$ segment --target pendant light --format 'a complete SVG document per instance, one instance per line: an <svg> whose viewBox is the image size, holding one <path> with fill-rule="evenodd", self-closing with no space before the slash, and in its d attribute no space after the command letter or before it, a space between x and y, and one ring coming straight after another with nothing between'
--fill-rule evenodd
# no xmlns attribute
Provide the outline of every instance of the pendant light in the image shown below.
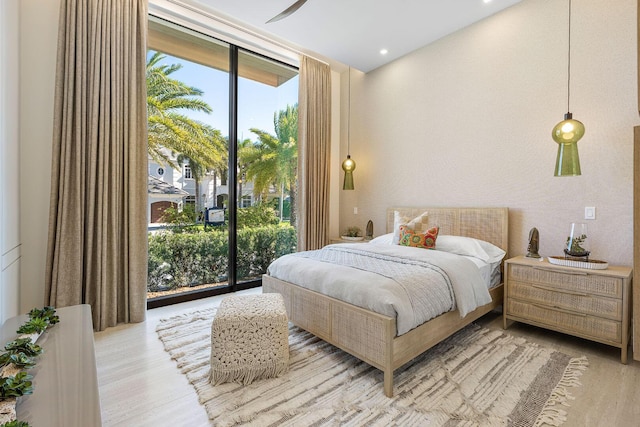
<svg viewBox="0 0 640 427"><path fill-rule="evenodd" d="M570 94L571 51L571 0L569 0L569 26L568 49L567 96L567 112L564 116L564 120L558 123L552 130L552 137L558 144L558 149L554 176L576 176L581 175L577 143L583 136L585 132L585 127L580 121L573 119L569 106Z"/></svg>
<svg viewBox="0 0 640 427"><path fill-rule="evenodd" d="M350 156L350 128L351 124L350 115L351 85L350 76L350 66L349 69L348 94L348 144L347 157L342 163L342 168L345 173L343 185L343 190L354 190L353 172L356 167L355 161L352 160Z"/></svg>

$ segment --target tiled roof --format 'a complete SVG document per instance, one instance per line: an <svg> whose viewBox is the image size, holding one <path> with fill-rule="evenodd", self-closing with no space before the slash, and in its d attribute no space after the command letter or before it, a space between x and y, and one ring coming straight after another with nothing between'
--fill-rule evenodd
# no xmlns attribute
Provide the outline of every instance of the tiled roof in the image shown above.
<svg viewBox="0 0 640 427"><path fill-rule="evenodd" d="M148 183L148 194L168 194L173 195L188 196L189 193L152 176L149 176Z"/></svg>

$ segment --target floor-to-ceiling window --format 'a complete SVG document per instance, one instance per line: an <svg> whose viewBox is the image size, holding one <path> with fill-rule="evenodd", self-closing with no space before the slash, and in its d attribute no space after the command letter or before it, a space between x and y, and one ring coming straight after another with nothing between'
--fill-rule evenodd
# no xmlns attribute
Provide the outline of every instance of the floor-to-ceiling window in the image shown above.
<svg viewBox="0 0 640 427"><path fill-rule="evenodd" d="M148 306L152 307L259 285L261 276L274 258L295 250L295 202L297 175L297 120L298 72L295 68L177 25L150 17L147 68L149 139L149 255Z"/></svg>

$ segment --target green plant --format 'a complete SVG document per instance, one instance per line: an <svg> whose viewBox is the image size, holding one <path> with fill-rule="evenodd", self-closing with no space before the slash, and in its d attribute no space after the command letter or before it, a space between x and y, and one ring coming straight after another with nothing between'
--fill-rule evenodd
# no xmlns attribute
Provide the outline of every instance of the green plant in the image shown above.
<svg viewBox="0 0 640 427"><path fill-rule="evenodd" d="M583 244L587 237L585 234L583 234L578 236L571 239L571 237L567 237L566 245L569 253L577 254L586 253L586 249L582 247Z"/></svg>
<svg viewBox="0 0 640 427"><path fill-rule="evenodd" d="M47 320L40 318L32 318L23 324L17 331L20 334L27 334L42 333L48 328L49 324Z"/></svg>
<svg viewBox="0 0 640 427"><path fill-rule="evenodd" d="M23 396L24 395L28 395L33 393L33 386L32 382L33 376L23 371L14 376L4 377L0 377L0 399L3 400L10 398Z"/></svg>
<svg viewBox="0 0 640 427"><path fill-rule="evenodd" d="M32 343L30 338L19 338L15 340L10 342L5 345L5 349L7 353L13 354L22 353L28 356L32 357L42 354L43 350L39 345Z"/></svg>
<svg viewBox="0 0 640 427"><path fill-rule="evenodd" d="M347 229L343 234L343 236L352 237L359 237L363 234L361 234L361 230L359 227L355 226L351 226L347 228Z"/></svg>
<svg viewBox="0 0 640 427"><path fill-rule="evenodd" d="M238 209L237 214L237 218L238 228L253 228L262 227L268 225L277 225L280 221L273 207L266 203L262 203L257 205L244 208Z"/></svg>
<svg viewBox="0 0 640 427"><path fill-rule="evenodd" d="M5 423L1 424L0 427L30 427L30 424L27 422L15 420Z"/></svg>
<svg viewBox="0 0 640 427"><path fill-rule="evenodd" d="M41 309L35 308L31 310L28 314L31 319L37 318L45 320L51 325L55 325L55 324L59 323L59 316L56 315L56 311L54 307L50 306L46 306Z"/></svg>
<svg viewBox="0 0 640 427"><path fill-rule="evenodd" d="M195 207L190 204L185 204L181 211L172 206L167 208L163 213L161 220L162 221L170 225L170 230L175 233L190 232L197 230Z"/></svg>
<svg viewBox="0 0 640 427"><path fill-rule="evenodd" d="M4 366L12 364L19 368L24 369L28 369L36 365L36 363L34 359L20 352L21 353L4 353L0 355L0 366Z"/></svg>

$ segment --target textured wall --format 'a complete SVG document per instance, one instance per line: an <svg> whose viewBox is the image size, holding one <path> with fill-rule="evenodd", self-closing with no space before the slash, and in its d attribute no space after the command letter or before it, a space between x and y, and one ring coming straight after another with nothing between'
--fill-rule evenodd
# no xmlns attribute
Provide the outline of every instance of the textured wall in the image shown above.
<svg viewBox="0 0 640 427"><path fill-rule="evenodd" d="M58 20L60 0L20 0L20 129L21 171L20 186L21 196L20 205L22 252L20 300L21 312L25 312L34 307L42 306L44 302L45 259L47 250L48 224L51 178L51 153L52 149L54 90L57 43Z"/></svg>
<svg viewBox="0 0 640 427"><path fill-rule="evenodd" d="M19 230L20 218L18 206L19 200L19 144L18 109L19 103L17 83L20 77L17 59L19 55L18 32L19 0L5 0L0 3L0 323L19 313L18 299L21 243Z"/></svg>
<svg viewBox="0 0 640 427"><path fill-rule="evenodd" d="M540 230L540 251L543 256L560 254L571 222L583 220L585 206L597 207L597 220L588 221L593 258L632 265L632 172L633 126L639 124L637 104L636 0L618 0L615 7L599 0L576 0L572 5L571 111L586 127L586 135L579 143L582 177L553 177L557 145L551 138L551 128L562 119L567 107L567 41L568 2L556 0L525 0L511 8L367 74L352 73L351 124L351 156L357 161L355 192L341 191L340 226L363 225L372 218L376 235L383 233L385 209L390 206L503 206L510 207L510 255L525 254L529 230L535 226ZM346 156L346 132L343 125L342 157Z"/></svg>

